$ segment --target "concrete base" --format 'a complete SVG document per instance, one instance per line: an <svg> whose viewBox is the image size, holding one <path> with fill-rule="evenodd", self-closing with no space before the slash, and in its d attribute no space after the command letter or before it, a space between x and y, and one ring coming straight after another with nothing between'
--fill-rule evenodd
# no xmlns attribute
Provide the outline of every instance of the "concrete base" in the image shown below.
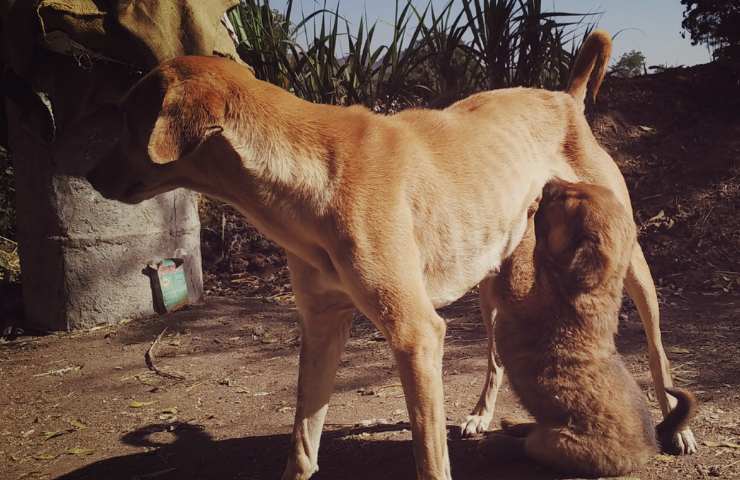
<svg viewBox="0 0 740 480"><path fill-rule="evenodd" d="M21 264L26 326L44 330L68 330L91 327L154 314L154 307L149 278L141 272L150 260L171 257L178 248L185 249L189 255L191 300L199 301L202 295L202 279L200 245L200 227L195 193L184 190L171 192L134 206L105 200L83 179L58 173L48 146L24 126L20 113L9 104L10 128L10 146L13 153L17 184L18 240Z"/></svg>

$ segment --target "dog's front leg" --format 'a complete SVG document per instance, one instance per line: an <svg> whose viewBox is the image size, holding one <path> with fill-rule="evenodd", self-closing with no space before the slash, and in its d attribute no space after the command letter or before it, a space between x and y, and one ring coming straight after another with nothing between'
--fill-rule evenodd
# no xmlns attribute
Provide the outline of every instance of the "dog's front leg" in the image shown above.
<svg viewBox="0 0 740 480"><path fill-rule="evenodd" d="M488 365L485 383L478 401L471 413L461 425L461 436L470 437L487 430L492 419L497 398L502 382L504 374L504 368L497 359L497 355L494 332L496 312L492 296L492 278L487 278L479 284L480 300L480 307L482 320L486 328L488 344Z"/></svg>
<svg viewBox="0 0 740 480"><path fill-rule="evenodd" d="M443 347L446 325L430 305L422 309L403 308L403 314L381 319L380 323L387 336L398 366L410 420L417 475L417 479L430 480L451 480L447 443L446 421L442 377L442 365Z"/></svg>
<svg viewBox="0 0 740 480"><path fill-rule="evenodd" d="M330 397L333 390L336 370L350 330L353 310L350 301L340 292L322 290L319 274L294 257L288 256L291 277L297 305L301 314L301 346L295 422L291 439L292 449L282 479L286 480L309 479L318 469L318 454L320 439Z"/></svg>

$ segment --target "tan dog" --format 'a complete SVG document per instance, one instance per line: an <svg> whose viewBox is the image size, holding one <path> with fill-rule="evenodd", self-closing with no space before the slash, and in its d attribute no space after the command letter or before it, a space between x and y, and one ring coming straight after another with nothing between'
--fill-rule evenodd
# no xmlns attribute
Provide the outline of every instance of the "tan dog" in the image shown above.
<svg viewBox="0 0 740 480"><path fill-rule="evenodd" d="M528 227L523 240L503 265L500 273L491 284L498 309L495 333L498 350L513 389L538 423L501 423L506 431L521 438L514 441L522 454L560 472L591 477L624 475L643 465L657 450L656 433L663 450L673 451L672 438L693 416L696 402L690 393L679 389L668 390L679 399L678 406L655 429L643 394L617 352L614 342L622 296L623 280L629 266L636 237L633 219L610 190L595 185L575 184L554 180L545 185L539 209ZM516 456L516 449L503 448L501 437L494 435L489 442L493 456L505 451L510 459Z"/></svg>
<svg viewBox="0 0 740 480"><path fill-rule="evenodd" d="M526 228L527 208L550 177L579 178L610 187L629 206L627 189L615 163L597 144L582 113L586 84L600 51L585 47L568 93L526 89L512 89L476 94L442 111L409 110L387 118L360 107L349 108L312 104L254 77L246 67L221 58L185 57L168 61L142 79L118 105L123 130L115 151L88 174L89 181L105 196L133 204L178 187L190 188L233 204L263 233L285 248L303 331L293 447L283 479L309 478L317 469L319 441L339 359L347 338L354 308L361 310L385 335L396 359L407 402L419 479L450 479L442 380L442 355L446 325L434 308L450 303L491 274L518 244ZM627 284L645 323L658 396L666 410L670 409L663 388L671 383L658 329L658 308L653 282L641 251L636 247ZM688 450L695 445L688 430L683 434Z"/></svg>

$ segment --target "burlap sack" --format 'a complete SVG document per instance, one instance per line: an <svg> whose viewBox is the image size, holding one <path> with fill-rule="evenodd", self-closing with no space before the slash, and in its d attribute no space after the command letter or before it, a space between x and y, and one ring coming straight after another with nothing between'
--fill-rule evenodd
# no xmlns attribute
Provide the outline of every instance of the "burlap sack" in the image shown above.
<svg viewBox="0 0 740 480"><path fill-rule="evenodd" d="M88 118L106 105L115 102L146 72L164 60L182 55L226 55L238 61L234 43L224 23L227 10L237 4L239 0L181 0L171 1L149 0L18 0L4 3L3 56L6 67L6 95L21 105L21 111L34 113L24 120L42 141L54 146L55 160L59 165L71 165L60 170L68 173L80 170L79 148L94 146L93 132L77 128L82 119ZM47 118L39 118L39 111L45 112ZM19 87L24 81L27 86L25 91ZM75 158L66 158L71 151Z"/></svg>

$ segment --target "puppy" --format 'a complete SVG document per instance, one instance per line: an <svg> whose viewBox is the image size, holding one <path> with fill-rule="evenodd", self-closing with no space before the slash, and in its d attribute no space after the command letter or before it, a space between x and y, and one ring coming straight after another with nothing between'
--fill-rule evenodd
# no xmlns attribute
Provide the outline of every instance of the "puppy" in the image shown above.
<svg viewBox="0 0 740 480"><path fill-rule="evenodd" d="M513 389L537 422L517 424L501 422L505 432L516 438L489 440L487 448L494 449L507 442L509 457L513 450L559 472L584 476L618 476L634 470L645 463L662 445L669 449L672 436L684 427L695 411L696 401L690 393L679 389L668 390L679 401L677 406L655 429L642 393L616 350L614 341L622 295L623 282L636 240L635 225L629 214L611 191L600 186L554 180L545 185L539 205L531 206L526 235L492 284L499 309L495 333L497 348Z"/></svg>

